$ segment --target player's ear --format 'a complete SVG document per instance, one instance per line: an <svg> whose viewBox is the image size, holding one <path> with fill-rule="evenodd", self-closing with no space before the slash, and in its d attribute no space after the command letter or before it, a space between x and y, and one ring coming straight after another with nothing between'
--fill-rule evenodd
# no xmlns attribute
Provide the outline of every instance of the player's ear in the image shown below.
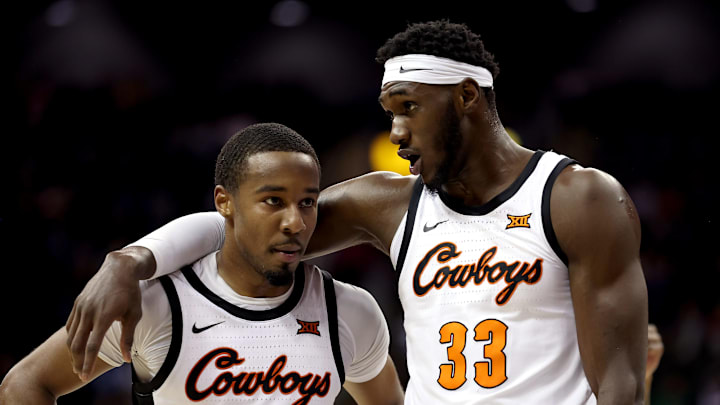
<svg viewBox="0 0 720 405"><path fill-rule="evenodd" d="M475 81L471 79L467 78L460 83L457 87L457 89L462 110L469 111L475 108L479 105L480 101L484 94Z"/></svg>
<svg viewBox="0 0 720 405"><path fill-rule="evenodd" d="M216 185L214 191L214 200L216 209L223 217L228 218L232 218L233 210L232 197L229 191L228 191L221 185Z"/></svg>

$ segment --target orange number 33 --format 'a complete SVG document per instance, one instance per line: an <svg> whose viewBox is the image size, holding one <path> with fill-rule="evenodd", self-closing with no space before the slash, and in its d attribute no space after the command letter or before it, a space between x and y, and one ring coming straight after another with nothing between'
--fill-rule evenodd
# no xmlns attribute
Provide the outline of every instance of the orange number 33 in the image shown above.
<svg viewBox="0 0 720 405"><path fill-rule="evenodd" d="M493 319L489 319L476 324L474 341L491 340L484 347L484 355L490 362L484 361L474 363L475 373L474 381L480 386L486 388L495 388L507 380L506 369L506 358L503 350L506 345L507 331L508 327L500 321ZM466 345L466 337L468 329L460 322L448 322L440 328L440 343L450 343L451 345L447 348L448 358L452 363L441 364L438 382L444 389L454 390L466 383L466 359L463 353Z"/></svg>

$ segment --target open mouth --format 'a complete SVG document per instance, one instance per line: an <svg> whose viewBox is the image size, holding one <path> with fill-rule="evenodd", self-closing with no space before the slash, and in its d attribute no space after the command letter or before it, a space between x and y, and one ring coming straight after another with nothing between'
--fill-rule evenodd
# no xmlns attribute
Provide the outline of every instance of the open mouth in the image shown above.
<svg viewBox="0 0 720 405"><path fill-rule="evenodd" d="M409 160L411 164L411 166L414 165L417 160L420 159L420 155L413 151L409 149L400 149L397 153L400 158L407 160Z"/></svg>
<svg viewBox="0 0 720 405"><path fill-rule="evenodd" d="M410 161L410 166L409 171L414 175L418 175L421 171L422 162L421 160L421 156L413 151L409 149L400 149L397 153L400 158Z"/></svg>

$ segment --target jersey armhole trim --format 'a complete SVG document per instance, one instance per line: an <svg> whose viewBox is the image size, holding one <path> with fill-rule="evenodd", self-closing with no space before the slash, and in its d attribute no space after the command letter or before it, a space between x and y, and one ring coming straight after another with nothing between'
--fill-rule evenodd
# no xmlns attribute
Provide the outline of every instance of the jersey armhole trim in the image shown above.
<svg viewBox="0 0 720 405"><path fill-rule="evenodd" d="M399 280L404 264L411 238L416 216L420 198L424 188L421 176L418 176L415 183L409 205L402 242L400 248L396 265L396 275Z"/></svg>
<svg viewBox="0 0 720 405"><path fill-rule="evenodd" d="M339 340L337 301L335 292L335 288L332 276L327 271L321 270L323 280L326 304L330 335L331 346L336 367L341 385L342 386L345 381L345 372Z"/></svg>
<svg viewBox="0 0 720 405"><path fill-rule="evenodd" d="M146 383L140 382L135 371L134 367L131 366L132 374L132 382L133 404L138 405L150 405L154 404L152 393L160 387L165 381L174 367L178 359L182 342L182 334L183 326L181 308L178 295L172 280L167 275L158 278L168 298L171 310L172 330L170 347L166 357L158 372L152 380Z"/></svg>
<svg viewBox="0 0 720 405"><path fill-rule="evenodd" d="M569 262L567 256L560 246L552 224L550 204L551 195L554 183L561 172L568 166L572 164L578 164L575 160L568 158L564 158L557 164L550 174L543 189L542 198L542 205L541 210L544 232L547 240L553 250L567 267Z"/></svg>

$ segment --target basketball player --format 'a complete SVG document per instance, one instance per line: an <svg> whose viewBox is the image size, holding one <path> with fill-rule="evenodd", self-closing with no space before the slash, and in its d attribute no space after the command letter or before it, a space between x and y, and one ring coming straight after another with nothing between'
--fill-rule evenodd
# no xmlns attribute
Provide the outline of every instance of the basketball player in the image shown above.
<svg viewBox="0 0 720 405"><path fill-rule="evenodd" d="M215 206L225 222L225 242L221 249L171 275L141 284L143 316L135 330L132 361L134 402L141 405L158 404L257 402L272 404L332 404L343 385L359 404L401 404L403 391L388 352L389 334L379 307L366 291L333 280L328 273L299 262L316 224L320 166L312 146L296 132L279 124L259 124L247 128L232 137L220 152L216 168ZM64 327L11 370L0 387L0 404L52 404L58 396L84 385L73 372L65 342L67 333ZM116 322L105 337L92 378L123 363L120 347L120 326Z"/></svg>
<svg viewBox="0 0 720 405"><path fill-rule="evenodd" d="M496 112L494 82L499 68L479 37L464 25L438 21L409 26L379 49L377 60L386 66L379 101L391 120L390 140L399 147L398 154L409 161L411 177L379 172L354 178L325 189L319 198L320 222L307 251L311 257L369 242L389 256L399 276L398 292L404 309L409 379L405 398L407 404L440 404L526 403L539 404L642 404L644 371L647 352L647 293L639 258L640 226L634 205L618 181L602 171L585 167L558 153L528 150L511 141ZM121 319L131 331L138 312L133 299L138 279L166 273L215 249L221 241L217 231L222 217L200 214L172 222L135 245L109 258L78 299L68 325L82 324L69 337L75 369L82 374L91 370L98 337L107 328L106 319ZM118 301L102 301L109 291Z"/></svg>

